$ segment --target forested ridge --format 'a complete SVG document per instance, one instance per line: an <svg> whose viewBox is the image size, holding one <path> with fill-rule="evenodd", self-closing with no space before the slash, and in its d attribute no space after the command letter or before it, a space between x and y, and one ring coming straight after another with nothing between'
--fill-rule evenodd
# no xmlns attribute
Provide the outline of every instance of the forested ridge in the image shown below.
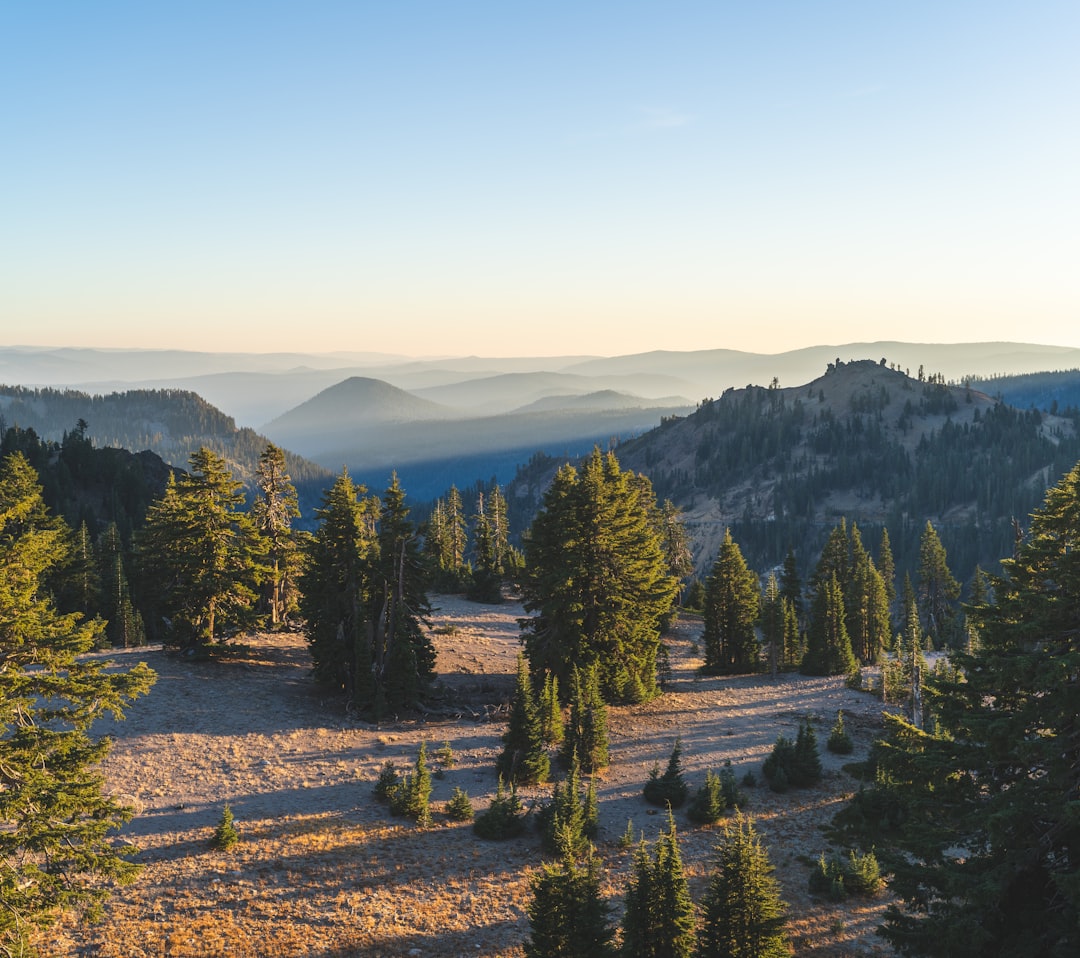
<svg viewBox="0 0 1080 958"><path fill-rule="evenodd" d="M1062 408L1056 413L1018 409L967 386L949 384L921 370L914 377L879 360L830 364L826 374L804 387L748 386L702 402L691 416L667 420L659 428L617 447L621 461L649 476L660 498L669 498L685 512L699 569L715 556L724 527L730 527L755 568L776 567L792 547L804 561L811 561L838 517L853 519L870 535L888 527L900 570L915 568L919 538L927 518L935 521L959 574L967 580L978 563L987 568L1012 551L1017 522L1023 525L1044 494L1080 457L1080 412ZM510 489L513 494L537 479L524 473Z"/></svg>
<svg viewBox="0 0 1080 958"><path fill-rule="evenodd" d="M87 422L86 435L98 446L153 451L171 464L183 468L191 454L204 445L228 460L242 481L249 482L255 475L258 459L268 441L249 427L237 427L235 420L193 392L179 389L133 390L97 395L71 389L0 386L0 425L34 430L43 438L57 440L79 420ZM322 467L286 451L287 466L296 483L327 485L331 475Z"/></svg>

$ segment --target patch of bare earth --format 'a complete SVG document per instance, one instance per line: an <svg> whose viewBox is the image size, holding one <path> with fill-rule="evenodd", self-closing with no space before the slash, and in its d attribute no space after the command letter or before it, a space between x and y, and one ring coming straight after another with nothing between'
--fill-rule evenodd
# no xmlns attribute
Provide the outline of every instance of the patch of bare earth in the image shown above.
<svg viewBox="0 0 1080 958"><path fill-rule="evenodd" d="M139 847L144 870L135 884L115 890L98 925L68 915L40 938L44 956L191 958L198 956L520 956L527 931L528 880L543 861L536 833L503 844L478 840L469 826L450 824L440 810L456 785L464 788L482 811L496 789L494 766L504 725L498 706L510 699L521 606L481 606L453 597L437 597L433 622L444 701L438 710L374 726L361 720L312 683L306 643L301 635L259 635L248 639L249 652L225 662L193 663L151 649L115 654L121 662L145 659L160 676L152 692L130 709L127 720L105 729L116 741L102 768L108 790L134 806L137 813L122 835ZM793 737L804 716L816 720L825 775L820 787L778 795L761 786L749 790L750 810L769 849L790 908L790 929L796 955L891 955L874 933L884 901L839 905L814 899L807 894L808 865L826 846L821 829L857 785L839 766L862 757L880 726L881 705L872 696L846 689L841 678L777 677L704 678L697 675L699 624L683 620L669 637L673 676L664 695L647 705L610 710L611 765L599 783L601 829L597 846L605 866L605 890L619 918L632 855L617 846L629 820L652 841L666 818L644 802L641 789L654 763L664 765L678 734L692 789L729 759L739 776L759 769L779 733ZM372 785L387 758L405 772L423 739L432 753L448 741L457 761L434 780L435 827L423 830L390 815L372 799ZM697 901L704 892L717 829L693 827L677 812L683 858ZM234 810L243 841L228 854L211 850L208 842L227 800ZM856 755L839 759L823 748L829 727L842 707ZM548 799L550 786L521 791L526 804Z"/></svg>

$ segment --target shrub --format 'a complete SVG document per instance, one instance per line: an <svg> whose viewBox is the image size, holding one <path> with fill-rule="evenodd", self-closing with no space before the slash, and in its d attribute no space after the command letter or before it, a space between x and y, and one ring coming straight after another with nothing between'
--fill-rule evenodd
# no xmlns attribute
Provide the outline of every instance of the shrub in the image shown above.
<svg viewBox="0 0 1080 958"><path fill-rule="evenodd" d="M401 783L391 760L387 759L381 768L380 773L373 790L375 798L379 801L385 803L391 802L393 795Z"/></svg>
<svg viewBox="0 0 1080 958"><path fill-rule="evenodd" d="M478 836L486 839L501 840L521 835L525 831L524 808L517 796L514 785L507 791L500 775L496 794L487 810L475 819L473 829Z"/></svg>
<svg viewBox="0 0 1080 958"><path fill-rule="evenodd" d="M226 801L220 821L215 830L211 843L213 848L222 851L227 851L240 842L240 836L235 827L233 814L230 805Z"/></svg>
<svg viewBox="0 0 1080 958"><path fill-rule="evenodd" d="M668 804L673 808L681 807L687 799L688 787L683 778L681 763L681 740L676 738L665 772L661 776L658 764L654 766L644 787L644 797L649 803L663 807Z"/></svg>
<svg viewBox="0 0 1080 958"><path fill-rule="evenodd" d="M852 740L845 730L842 709L837 714L836 722L832 728L826 746L829 751L838 754L850 754L854 748Z"/></svg>
<svg viewBox="0 0 1080 958"><path fill-rule="evenodd" d="M818 782L823 774L814 731L810 723L804 723L800 727L795 743L783 736L779 736L772 752L763 765L763 773L772 790L776 792L786 791L788 787L808 787Z"/></svg>
<svg viewBox="0 0 1080 958"><path fill-rule="evenodd" d="M455 786L451 798L447 803L445 809L447 816L453 821L459 822L472 821L474 817L474 810L467 792Z"/></svg>
<svg viewBox="0 0 1080 958"><path fill-rule="evenodd" d="M876 894L884 884L876 857L873 852L863 854L851 849L846 857L837 853L827 856L823 851L809 880L809 889L813 894L826 895L838 901L851 896L867 897Z"/></svg>
<svg viewBox="0 0 1080 958"><path fill-rule="evenodd" d="M693 821L700 824L711 824L717 822L722 816L727 806L723 793L720 777L709 769L706 774L705 784L697 792L688 809L688 817Z"/></svg>

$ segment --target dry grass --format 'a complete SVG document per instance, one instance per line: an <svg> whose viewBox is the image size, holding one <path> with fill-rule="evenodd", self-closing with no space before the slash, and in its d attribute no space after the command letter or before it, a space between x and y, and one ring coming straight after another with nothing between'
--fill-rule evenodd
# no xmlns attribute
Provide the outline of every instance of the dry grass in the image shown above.
<svg viewBox="0 0 1080 958"><path fill-rule="evenodd" d="M145 868L136 884L115 891L101 924L90 926L69 915L41 938L42 954L136 958L201 958L205 956L520 956L527 932L528 881L542 860L535 834L510 843L483 842L437 813L435 826L424 831L388 815L371 797L372 784L387 757L403 770L413 762L421 738L434 750L449 740L457 762L435 779L433 801L438 810L458 785L482 808L493 793L501 724L471 717L509 697L517 650L516 606L486 607L440 597L435 632L441 680L461 717L435 721L410 718L376 727L362 722L312 685L303 637L280 635L250 638L250 654L225 663L190 663L147 649L129 656L146 659L159 673L158 685L109 731L116 743L103 768L108 788L138 809L124 836L139 846ZM605 890L618 916L631 856L616 845L629 820L651 840L665 822L640 796L651 765L665 762L676 734L683 738L685 764L692 787L729 758L740 779L747 768L756 772L780 732L792 737L802 717L815 718L822 746L837 709L842 707L857 754L840 759L822 750L826 778L818 788L776 796L761 786L750 790L751 806L791 907L791 932L796 954L813 956L891 954L874 933L883 903L837 905L807 895L808 865L826 847L821 829L855 785L839 766L862 755L880 724L880 703L834 679L746 677L727 679L697 677L692 643L700 626L683 622L671 638L673 679L665 696L644 706L610 711L613 766L600 781L601 829L598 846L605 865ZM692 827L678 815L682 851L695 899L704 891L717 829ZM233 808L242 840L229 854L212 851L208 842L226 799ZM526 804L548 798L550 786L523 791Z"/></svg>

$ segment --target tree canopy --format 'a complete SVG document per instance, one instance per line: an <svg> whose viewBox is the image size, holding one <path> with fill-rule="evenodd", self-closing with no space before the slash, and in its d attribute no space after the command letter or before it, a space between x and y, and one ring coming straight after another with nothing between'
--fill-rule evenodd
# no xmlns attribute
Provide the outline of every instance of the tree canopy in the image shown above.
<svg viewBox="0 0 1080 958"><path fill-rule="evenodd" d="M36 474L24 456L16 452L0 462L0 903L0 951L24 955L27 935L34 926L48 925L60 908L99 904L105 894L103 881L129 882L137 871L128 848L116 847L107 836L129 818L132 811L102 793L103 780L94 767L108 751L108 740L91 738L92 724L104 714L120 717L129 701L149 690L155 674L142 662L127 671L111 670L109 663L78 658L95 645L105 624L100 620L82 621L80 615L58 613L44 584L48 575L66 556L69 530L45 508Z"/></svg>
<svg viewBox="0 0 1080 958"><path fill-rule="evenodd" d="M525 539L525 567L522 579L523 606L533 616L522 621L526 652L534 675L548 669L559 679L561 688L569 688L573 666L597 668L601 690L607 701L639 702L657 695L656 669L661 617L670 610L679 585L669 571L660 534L652 518L657 509L649 481L622 471L614 455L596 449L579 470L565 464L558 472Z"/></svg>

